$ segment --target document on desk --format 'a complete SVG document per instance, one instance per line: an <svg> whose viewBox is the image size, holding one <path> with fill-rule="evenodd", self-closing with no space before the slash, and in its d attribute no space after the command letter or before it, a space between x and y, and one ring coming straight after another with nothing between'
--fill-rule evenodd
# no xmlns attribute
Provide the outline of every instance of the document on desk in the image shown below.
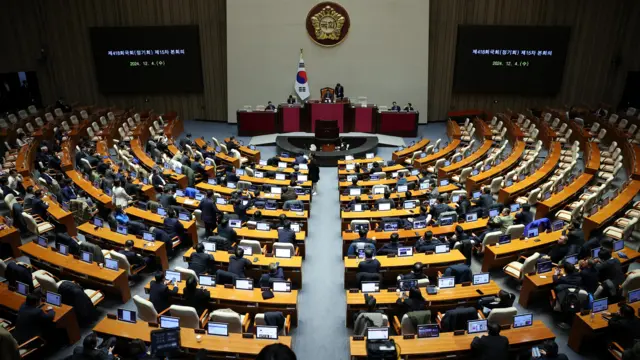
<svg viewBox="0 0 640 360"><path fill-rule="evenodd" d="M188 205L192 205L195 204L195 201L191 199L186 199L184 202L184 204Z"/></svg>

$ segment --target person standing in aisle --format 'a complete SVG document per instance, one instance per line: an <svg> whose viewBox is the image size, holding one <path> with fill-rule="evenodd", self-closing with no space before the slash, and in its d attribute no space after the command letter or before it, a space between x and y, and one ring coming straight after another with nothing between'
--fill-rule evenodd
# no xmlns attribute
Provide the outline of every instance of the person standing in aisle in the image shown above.
<svg viewBox="0 0 640 360"><path fill-rule="evenodd" d="M312 192L314 196L317 195L317 184L320 179L319 172L319 168L315 159L311 154L309 158L308 170L309 178L312 182Z"/></svg>

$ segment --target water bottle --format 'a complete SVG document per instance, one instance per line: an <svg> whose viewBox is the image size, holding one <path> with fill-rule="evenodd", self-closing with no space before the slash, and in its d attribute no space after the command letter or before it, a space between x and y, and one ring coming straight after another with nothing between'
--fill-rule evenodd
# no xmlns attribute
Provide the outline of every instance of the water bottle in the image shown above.
<svg viewBox="0 0 640 360"><path fill-rule="evenodd" d="M594 314L593 309L590 314L590 322L593 322L595 316L595 312Z"/></svg>

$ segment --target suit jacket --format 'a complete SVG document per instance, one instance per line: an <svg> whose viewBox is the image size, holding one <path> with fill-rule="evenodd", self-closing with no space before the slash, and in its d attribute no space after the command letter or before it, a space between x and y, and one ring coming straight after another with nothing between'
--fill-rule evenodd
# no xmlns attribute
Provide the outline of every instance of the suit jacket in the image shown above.
<svg viewBox="0 0 640 360"><path fill-rule="evenodd" d="M454 211L449 205L441 203L442 204L435 204L435 205L431 207L429 212L432 216L432 219L437 220L440 214L445 212Z"/></svg>
<svg viewBox="0 0 640 360"><path fill-rule="evenodd" d="M130 266L137 266L142 265L145 263L144 258L143 258L136 253L132 251L128 251L124 249L123 249L118 251L118 252L126 257L128 262L129 262Z"/></svg>
<svg viewBox="0 0 640 360"><path fill-rule="evenodd" d="M34 198L32 204L32 213L36 214L43 218L44 219L46 218L47 210L49 206L40 198Z"/></svg>
<svg viewBox="0 0 640 360"><path fill-rule="evenodd" d="M75 192L71 186L67 186L62 189L63 200L68 202L69 201L72 199L76 199L77 197L76 193Z"/></svg>
<svg viewBox="0 0 640 360"><path fill-rule="evenodd" d="M296 234L294 230L290 229L286 229L282 228L284 229L278 229L278 242L282 243L286 243L295 244L296 236Z"/></svg>
<svg viewBox="0 0 640 360"><path fill-rule="evenodd" d="M173 205L177 205L177 201L176 200L172 195L166 194L161 194L158 201L161 204L163 208L168 209Z"/></svg>
<svg viewBox="0 0 640 360"><path fill-rule="evenodd" d="M164 225L166 229L171 237L178 236L182 239L185 235L186 234L184 226L180 221L179 219L175 218L165 218L164 221Z"/></svg>
<svg viewBox="0 0 640 360"><path fill-rule="evenodd" d="M184 291L184 305L192 307L195 309L199 317L206 310L211 299L209 291L197 288L192 292Z"/></svg>
<svg viewBox="0 0 640 360"><path fill-rule="evenodd" d="M95 314L95 309L91 300L80 285L77 284L72 281L63 281L58 288L58 292L61 296L62 303L71 306L77 314L77 318L80 324L86 325L92 321Z"/></svg>
<svg viewBox="0 0 640 360"><path fill-rule="evenodd" d="M44 312L42 308L29 306L24 302L19 309L13 335L18 343L22 343L30 339L35 336L40 336L47 333L53 321L56 312L52 311Z"/></svg>
<svg viewBox="0 0 640 360"><path fill-rule="evenodd" d="M608 279L612 281L616 285L620 285L624 282L625 278L625 274L622 270L621 265L619 259L612 258L604 262L600 263L595 266L599 273L600 277L600 282L603 282Z"/></svg>
<svg viewBox="0 0 640 360"><path fill-rule="evenodd" d="M334 89L336 97L341 98L345 97L344 96L344 90L343 86L338 86Z"/></svg>
<svg viewBox="0 0 640 360"><path fill-rule="evenodd" d="M495 336L489 335L474 338L471 344L472 351L477 358L481 360L505 360L509 359L509 342L507 337L499 335Z"/></svg>
<svg viewBox="0 0 640 360"><path fill-rule="evenodd" d="M517 224L521 224L526 226L534 220L534 216L530 211L526 212L523 211L519 213L516 213L515 218L515 223Z"/></svg>
<svg viewBox="0 0 640 360"><path fill-rule="evenodd" d="M178 292L178 288L174 287L170 290L168 286L163 283L158 283L153 280L150 285L149 295L149 299L152 303L155 309L158 313L168 308L171 304L170 297Z"/></svg>
<svg viewBox="0 0 640 360"><path fill-rule="evenodd" d="M219 225L217 229L218 233L218 235L225 238L231 243L237 243L237 234L235 230L228 225L226 226Z"/></svg>
<svg viewBox="0 0 640 360"><path fill-rule="evenodd" d="M211 272L211 270L215 268L215 263L214 259L212 255L208 253L203 253L193 252L190 258L188 268L195 271L199 275L207 272Z"/></svg>
<svg viewBox="0 0 640 360"><path fill-rule="evenodd" d="M370 259L372 260L367 260L361 261L358 265L358 272L377 273L381 272L380 271L381 264L380 263L377 259Z"/></svg>
<svg viewBox="0 0 640 360"><path fill-rule="evenodd" d="M491 194L482 194L479 199L477 203L477 205L487 209L492 205L495 203L495 202Z"/></svg>
<svg viewBox="0 0 640 360"><path fill-rule="evenodd" d="M401 109L401 107L397 105L393 106L391 108L392 111L400 111Z"/></svg>
<svg viewBox="0 0 640 360"><path fill-rule="evenodd" d="M162 186L166 185L166 181L159 175L153 175L152 178L152 184L154 187L157 186Z"/></svg>
<svg viewBox="0 0 640 360"><path fill-rule="evenodd" d="M199 208L202 212L201 216L204 223L216 223L216 215L218 210L214 201L208 198L204 198L200 203Z"/></svg>
<svg viewBox="0 0 640 360"><path fill-rule="evenodd" d="M293 187L289 187L285 193L281 195L281 200L284 201L293 200L297 199L297 195Z"/></svg>

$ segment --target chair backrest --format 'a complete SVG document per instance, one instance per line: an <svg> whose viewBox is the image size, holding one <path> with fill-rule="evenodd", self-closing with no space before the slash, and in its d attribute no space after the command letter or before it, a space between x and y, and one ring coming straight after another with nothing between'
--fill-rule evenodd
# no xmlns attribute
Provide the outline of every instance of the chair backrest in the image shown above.
<svg viewBox="0 0 640 360"><path fill-rule="evenodd" d="M108 120L111 121L115 121L115 116L113 112L108 112L107 115Z"/></svg>
<svg viewBox="0 0 640 360"><path fill-rule="evenodd" d="M640 271L632 271L626 278L622 285L622 296L626 297L627 296L629 291L632 291L637 289L640 288Z"/></svg>
<svg viewBox="0 0 640 360"><path fill-rule="evenodd" d="M626 115L629 116L633 116L636 112L636 108L633 107L629 107L626 112Z"/></svg>
<svg viewBox="0 0 640 360"><path fill-rule="evenodd" d="M29 214L25 212L23 212L23 217L26 223L28 231L34 234L39 235L39 232L37 224L34 218Z"/></svg>
<svg viewBox="0 0 640 360"><path fill-rule="evenodd" d="M38 111L36 107L37 106L31 105L27 107L27 109L31 115L34 115L38 113Z"/></svg>
<svg viewBox="0 0 640 360"><path fill-rule="evenodd" d="M590 129L590 132L595 133L599 130L600 124L598 122L594 122Z"/></svg>
<svg viewBox="0 0 640 360"><path fill-rule="evenodd" d="M178 317L181 328L186 328L199 329L200 327L199 318L197 312L193 307L177 305L170 305L170 312L171 316Z"/></svg>
<svg viewBox="0 0 640 360"><path fill-rule="evenodd" d="M64 116L64 115L63 111L59 108L55 108L57 109L54 109L54 113L56 117L60 117Z"/></svg>
<svg viewBox="0 0 640 360"><path fill-rule="evenodd" d="M446 161L445 159L441 159L437 160L434 166L436 171L440 168L443 167Z"/></svg>
<svg viewBox="0 0 640 360"><path fill-rule="evenodd" d="M141 321L156 323L158 322L158 314L153 305L150 301L145 299L138 295L134 295L133 300L137 310L137 315Z"/></svg>
<svg viewBox="0 0 640 360"><path fill-rule="evenodd" d="M603 139L607 132L606 129L601 129L598 134L598 139Z"/></svg>
<svg viewBox="0 0 640 360"><path fill-rule="evenodd" d="M526 119L523 124L522 128L526 129L530 125L531 121L528 119Z"/></svg>
<svg viewBox="0 0 640 360"><path fill-rule="evenodd" d="M230 153L234 158L239 159L241 158L241 155L239 151L235 149L231 149L233 150L230 150Z"/></svg>
<svg viewBox="0 0 640 360"><path fill-rule="evenodd" d="M5 277L6 267L7 269L7 263L2 259L0 259L0 276Z"/></svg>
<svg viewBox="0 0 640 360"><path fill-rule="evenodd" d="M212 312L210 318L210 322L217 322L226 323L228 326L228 333L242 333L242 320L240 315L234 311L230 309L220 309Z"/></svg>
<svg viewBox="0 0 640 360"><path fill-rule="evenodd" d="M512 240L513 239L519 239L524 233L524 231L525 225L521 224L519 225L514 225L508 226L504 234L511 235Z"/></svg>
<svg viewBox="0 0 640 360"><path fill-rule="evenodd" d="M239 245L242 246L250 247L252 249L252 253L255 254L262 254L262 250L260 242L256 240L248 240L244 239L239 242Z"/></svg>
<svg viewBox="0 0 640 360"><path fill-rule="evenodd" d="M138 123L141 121L141 117L139 113L135 113L134 116L134 118L137 124Z"/></svg>
<svg viewBox="0 0 640 360"><path fill-rule="evenodd" d="M637 128L637 125L636 124L632 124L628 129L627 132L630 136L634 134Z"/></svg>
<svg viewBox="0 0 640 360"><path fill-rule="evenodd" d="M357 225L367 225L369 229L371 229L369 220L352 220L350 224L350 228L353 232L355 230Z"/></svg>
<svg viewBox="0 0 640 360"><path fill-rule="evenodd" d="M487 233L484 238L482 244L484 246L495 244L497 244L501 235L503 235L501 231L496 231L488 233Z"/></svg>
<svg viewBox="0 0 640 360"><path fill-rule="evenodd" d="M275 254L276 249L288 249L292 255L295 254L295 247L293 244L289 243L284 243L277 242L273 243L273 250Z"/></svg>
<svg viewBox="0 0 640 360"><path fill-rule="evenodd" d="M493 179L490 185L490 187L492 194L497 194L502 186L502 183L504 179L502 176L500 176Z"/></svg>
<svg viewBox="0 0 640 360"><path fill-rule="evenodd" d="M220 144L220 146L222 153L227 154L229 153L228 149L226 145L227 144Z"/></svg>
<svg viewBox="0 0 640 360"><path fill-rule="evenodd" d="M551 125L552 128L556 128L560 122L560 119L558 118L554 118L554 119Z"/></svg>
<svg viewBox="0 0 640 360"><path fill-rule="evenodd" d="M472 167L467 167L462 170L460 176L460 183L465 184L466 184L466 180L469 176L472 173L473 169Z"/></svg>
<svg viewBox="0 0 640 360"><path fill-rule="evenodd" d="M520 279L521 278L522 278L527 274L535 271L535 267L537 262L537 260L540 256L540 253L537 252L533 254L526 258L521 269Z"/></svg>
<svg viewBox="0 0 640 360"><path fill-rule="evenodd" d="M566 130L567 126L568 126L567 123L563 123L560 127L559 132L562 133Z"/></svg>
<svg viewBox="0 0 640 360"><path fill-rule="evenodd" d="M90 127L87 128L87 133L91 138L95 137L95 135L92 128Z"/></svg>
<svg viewBox="0 0 640 360"><path fill-rule="evenodd" d="M88 115L87 111L83 110L81 110L80 113L81 118L84 120L84 119L88 119L89 116Z"/></svg>
<svg viewBox="0 0 640 360"><path fill-rule="evenodd" d="M103 116L102 115L99 119L101 124L103 125L101 126L107 126L108 124L107 119Z"/></svg>
<svg viewBox="0 0 640 360"><path fill-rule="evenodd" d="M487 318L488 322L492 322L501 325L508 325L513 323L513 317L518 314L517 308L513 307L509 307L507 308L500 308L492 309Z"/></svg>
<svg viewBox="0 0 640 360"><path fill-rule="evenodd" d="M493 117L492 118L490 123L490 127L491 125L492 127L496 125L497 123L497 117L495 116Z"/></svg>
<svg viewBox="0 0 640 360"><path fill-rule="evenodd" d="M47 122L54 122L55 120L52 114L50 113L46 113L45 116L45 120L46 118Z"/></svg>
<svg viewBox="0 0 640 360"><path fill-rule="evenodd" d="M131 276L130 264L126 256L117 252L118 251L111 250L109 253L111 257L112 258L118 261L118 264L119 268L125 270L128 276Z"/></svg>
<svg viewBox="0 0 640 360"><path fill-rule="evenodd" d="M70 115L70 120L73 125L78 125L79 123L78 119L76 115L72 115L71 117Z"/></svg>
<svg viewBox="0 0 640 360"><path fill-rule="evenodd" d="M53 278L46 274L38 272L34 272L34 276L36 280L44 291L58 292L58 286L56 282Z"/></svg>
<svg viewBox="0 0 640 360"><path fill-rule="evenodd" d="M611 114L609 118L609 122L610 124L614 124L618 119L618 115L616 114Z"/></svg>
<svg viewBox="0 0 640 360"><path fill-rule="evenodd" d="M618 128L621 130L623 130L626 126L628 122L628 120L626 119L622 119L618 125Z"/></svg>
<svg viewBox="0 0 640 360"><path fill-rule="evenodd" d="M543 118L545 122L549 122L551 118L552 115L549 113L545 113L543 116Z"/></svg>
<svg viewBox="0 0 640 360"><path fill-rule="evenodd" d="M181 273L181 279L185 281L189 279L187 278L193 277L196 281L197 282L199 280L196 272L193 270L187 268L181 267L175 267L175 271Z"/></svg>
<svg viewBox="0 0 640 360"><path fill-rule="evenodd" d="M126 134L123 128L121 127L119 127L118 132L121 138L121 139L125 139L126 138Z"/></svg>

